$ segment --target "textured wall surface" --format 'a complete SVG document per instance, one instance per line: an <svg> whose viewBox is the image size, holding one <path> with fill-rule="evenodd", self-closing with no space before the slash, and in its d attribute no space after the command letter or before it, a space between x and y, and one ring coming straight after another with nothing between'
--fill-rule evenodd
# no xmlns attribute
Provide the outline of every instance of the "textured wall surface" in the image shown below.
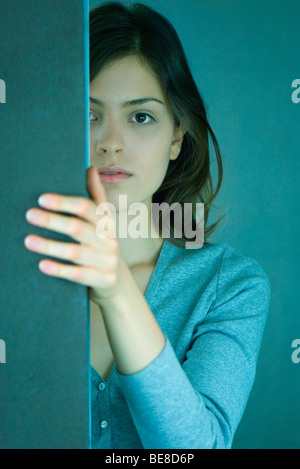
<svg viewBox="0 0 300 469"><path fill-rule="evenodd" d="M86 287L44 275L38 270L38 261L46 257L28 251L23 244L26 234L33 233L54 239L67 240L64 236L29 225L25 219L25 212L31 207L37 207L37 197L44 192L55 192L72 195L85 195L85 171L87 159L86 128L86 92L88 88L88 77L86 72L87 30L87 3L82 0L68 0L35 2L31 0L1 0L0 31L0 78L6 83L6 103L0 104L1 203L0 296L0 338L5 344L6 356L0 367L0 448L87 448L89 437L89 394L88 309Z"/></svg>

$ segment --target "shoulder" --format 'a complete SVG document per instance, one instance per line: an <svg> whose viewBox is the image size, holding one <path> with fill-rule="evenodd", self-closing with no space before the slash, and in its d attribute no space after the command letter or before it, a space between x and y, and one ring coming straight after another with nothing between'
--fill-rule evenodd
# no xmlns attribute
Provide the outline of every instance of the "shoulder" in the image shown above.
<svg viewBox="0 0 300 469"><path fill-rule="evenodd" d="M175 263L178 267L190 265L194 268L199 268L205 264L206 270L214 269L215 273L219 275L219 281L225 281L236 276L249 277L254 276L258 277L263 281L268 284L269 282L268 276L263 268L257 261L250 257L244 255L237 249L226 242L221 243L206 243L199 249L188 249L180 248L168 243L170 251L169 262L171 263Z"/></svg>
<svg viewBox="0 0 300 469"><path fill-rule="evenodd" d="M177 276L187 276L194 281L205 282L206 285L214 286L216 303L220 301L224 302L241 294L250 301L260 301L265 303L267 309L270 298L270 284L268 276L264 269L257 261L250 257L244 255L237 249L232 246L228 243L206 243L199 249L185 249L170 245L169 266L175 270Z"/></svg>
<svg viewBox="0 0 300 469"><path fill-rule="evenodd" d="M220 258L220 262L218 276L218 288L219 292L227 288L228 290L228 285L232 285L232 290L233 288L246 290L252 287L257 287L266 293L267 298L270 293L270 284L268 275L262 266L253 258L243 255L238 249L234 248L228 243L223 243L224 248L222 258Z"/></svg>
<svg viewBox="0 0 300 469"><path fill-rule="evenodd" d="M255 260L242 254L238 249L234 248L229 243L224 243L222 256L219 259L219 266L216 287L216 297L215 302L212 308L218 316L221 311L223 317L229 317L234 320L247 318L249 327L250 322L256 323L259 321L263 329L269 311L271 290L268 275L262 266Z"/></svg>

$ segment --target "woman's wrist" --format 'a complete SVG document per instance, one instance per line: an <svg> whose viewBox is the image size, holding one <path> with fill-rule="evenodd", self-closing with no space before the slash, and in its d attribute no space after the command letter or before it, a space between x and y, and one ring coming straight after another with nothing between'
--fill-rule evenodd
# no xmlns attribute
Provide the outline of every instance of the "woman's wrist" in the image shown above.
<svg viewBox="0 0 300 469"><path fill-rule="evenodd" d="M135 373L146 367L157 358L164 348L166 341L165 337L158 324L143 295L133 280L134 285L124 294L121 293L113 298L106 299L101 302L100 310L101 309L110 344L117 366L119 373L126 375Z"/></svg>

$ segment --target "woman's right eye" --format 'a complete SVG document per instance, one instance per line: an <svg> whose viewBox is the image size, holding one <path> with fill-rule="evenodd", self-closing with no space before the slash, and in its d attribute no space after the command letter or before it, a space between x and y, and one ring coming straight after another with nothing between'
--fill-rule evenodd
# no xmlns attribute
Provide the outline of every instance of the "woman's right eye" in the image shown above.
<svg viewBox="0 0 300 469"><path fill-rule="evenodd" d="M93 122L97 119L95 115L90 111L89 112L89 120ZM94 118L95 119L92 118L93 116Z"/></svg>

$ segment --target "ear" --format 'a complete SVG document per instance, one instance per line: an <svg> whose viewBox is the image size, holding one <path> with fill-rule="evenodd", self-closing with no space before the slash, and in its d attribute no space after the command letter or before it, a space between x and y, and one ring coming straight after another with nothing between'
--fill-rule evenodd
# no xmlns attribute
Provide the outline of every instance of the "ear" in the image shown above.
<svg viewBox="0 0 300 469"><path fill-rule="evenodd" d="M170 160L176 160L180 153L184 136L185 132L186 134L186 130L184 127L180 122L175 128L171 147L170 156Z"/></svg>

